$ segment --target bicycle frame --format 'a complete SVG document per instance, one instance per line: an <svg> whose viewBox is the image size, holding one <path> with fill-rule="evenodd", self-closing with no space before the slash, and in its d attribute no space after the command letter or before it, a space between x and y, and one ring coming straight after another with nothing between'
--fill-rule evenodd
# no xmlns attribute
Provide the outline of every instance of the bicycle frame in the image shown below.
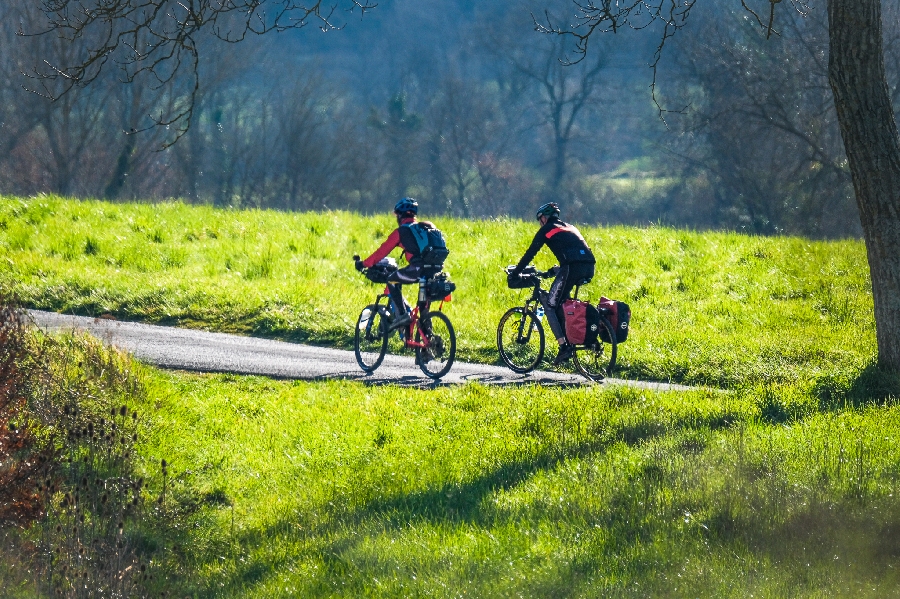
<svg viewBox="0 0 900 599"><path fill-rule="evenodd" d="M410 322L406 328L406 333L404 341L404 347L415 349L426 349L430 344L427 335L419 335L423 342L415 341L415 333L419 332L420 314L424 312L428 312L431 308L431 300L425 299L425 285L426 279L422 278L419 283L419 300L410 312ZM377 297L375 302L376 308L380 307L380 300L385 297L387 305L390 305L390 299L389 288L387 285L382 293ZM445 300L441 300L436 310L441 311Z"/></svg>
<svg viewBox="0 0 900 599"><path fill-rule="evenodd" d="M538 278L533 288L531 297L526 300L523 307L526 312L537 313L537 304L543 308L545 314L554 309L549 304L549 292L540 287L542 278ZM528 331L523 331L525 324L524 317L520 322L517 338L517 342L522 343L527 343L530 339L532 327L528 327ZM580 285L575 285L572 294L572 299L577 299L578 293L580 289Z"/></svg>

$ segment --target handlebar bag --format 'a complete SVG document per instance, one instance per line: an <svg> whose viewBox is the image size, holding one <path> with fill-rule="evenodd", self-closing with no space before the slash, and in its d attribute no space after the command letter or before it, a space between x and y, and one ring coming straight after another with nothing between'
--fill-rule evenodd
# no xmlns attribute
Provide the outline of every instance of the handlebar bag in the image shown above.
<svg viewBox="0 0 900 599"><path fill-rule="evenodd" d="M522 289L534 287L534 286L537 281L533 275L518 275L514 277L512 276L507 276L507 284L510 289Z"/></svg>

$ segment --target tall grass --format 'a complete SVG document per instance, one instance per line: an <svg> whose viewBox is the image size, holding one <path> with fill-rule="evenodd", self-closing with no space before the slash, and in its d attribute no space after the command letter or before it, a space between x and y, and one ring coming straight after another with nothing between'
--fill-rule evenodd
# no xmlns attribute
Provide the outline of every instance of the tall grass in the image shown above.
<svg viewBox="0 0 900 599"><path fill-rule="evenodd" d="M340 381L290 382L253 377L187 374L136 367L143 391L136 403L147 424L134 448L145 471L154 473L147 492L160 525L142 544L166 548L157 563L174 595L198 597L900 597L895 564L898 555L900 458L897 382L870 368L875 342L870 289L862 244L617 226L582 230L602 260L590 292L630 302L635 327L621 354L627 375L728 387L663 393L617 387L563 388L466 386L414 389ZM354 272L348 256L373 250L394 226L389 217L366 218L346 213L297 214L227 211L178 204L124 205L43 198L0 200L0 281L38 307L348 346L355 315L377 290ZM459 288L447 310L457 328L463 356L494 362L494 325L522 293L505 289L500 268L517 260L535 229L533 222L436 219L453 249L447 265Z"/></svg>
<svg viewBox="0 0 900 599"><path fill-rule="evenodd" d="M149 391L156 399L155 434L143 448L146 456L170 455L172 472L191 478L195 497L217 497L208 512L209 526L193 530L190 547L177 562L183 592L200 597L661 597L882 597L900 594L900 581L892 569L900 548L894 534L900 525L898 432L900 412L896 403L813 414L789 424L771 424L763 418L761 397L752 394L705 391L657 393L619 388L555 389L532 387L496 389L477 385L429 390L369 386L348 382L279 382L261 378L150 373Z"/></svg>
<svg viewBox="0 0 900 599"><path fill-rule="evenodd" d="M352 269L351 255L372 252L393 228L392 216L365 217L344 212L290 214L277 212L224 210L179 204L113 204L43 196L30 199L0 198L0 286L17 291L31 307L274 337L350 348L353 321L378 290ZM863 244L856 240L816 242L799 238L755 237L735 233L695 232L667 228L583 227L583 232L599 257L597 276L580 296L597 299L601 294L628 302L634 311L633 331L619 358L625 376L728 387L802 380L811 386L862 371L874 356L874 327L871 294ZM534 223L511 220L472 221L437 217L437 224L446 232L452 252L446 266L459 287L446 309L457 331L462 359L491 363L498 361L493 332L501 315L527 292L507 290L500 268L519 259L535 231ZM544 251L537 265L549 268L553 257Z"/></svg>

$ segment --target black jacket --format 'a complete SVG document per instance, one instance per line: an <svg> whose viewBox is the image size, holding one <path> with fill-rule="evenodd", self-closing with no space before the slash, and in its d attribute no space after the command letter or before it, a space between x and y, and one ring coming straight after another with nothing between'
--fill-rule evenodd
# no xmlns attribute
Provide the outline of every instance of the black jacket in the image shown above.
<svg viewBox="0 0 900 599"><path fill-rule="evenodd" d="M572 263L583 262L595 263L595 258L583 237L575 226L566 223L554 217L538 230L530 246L514 270L513 275L518 275L534 258L544 244L552 251L561 266Z"/></svg>

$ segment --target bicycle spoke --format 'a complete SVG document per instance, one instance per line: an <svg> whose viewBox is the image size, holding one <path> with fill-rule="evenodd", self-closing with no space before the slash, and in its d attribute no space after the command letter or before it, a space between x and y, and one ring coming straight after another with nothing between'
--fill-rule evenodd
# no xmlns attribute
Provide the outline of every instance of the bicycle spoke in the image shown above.
<svg viewBox="0 0 900 599"><path fill-rule="evenodd" d="M450 369L455 359L456 345L455 332L448 318L441 312L426 312L419 320L415 340L425 346L416 349L417 362L424 373L431 378L437 379L445 375Z"/></svg>
<svg viewBox="0 0 900 599"><path fill-rule="evenodd" d="M518 373L528 373L538 366L543 356L545 347L544 329L535 313L520 307L515 307L506 312L499 322L497 333L497 343L501 358L510 369Z"/></svg>

